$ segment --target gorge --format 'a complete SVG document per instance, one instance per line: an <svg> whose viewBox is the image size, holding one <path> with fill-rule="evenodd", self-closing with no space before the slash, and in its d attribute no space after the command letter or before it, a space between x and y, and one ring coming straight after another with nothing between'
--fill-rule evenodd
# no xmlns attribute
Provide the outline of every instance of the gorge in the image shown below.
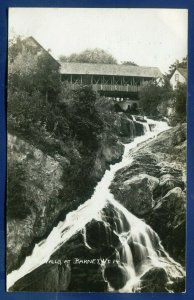
<svg viewBox="0 0 194 300"><path fill-rule="evenodd" d="M138 121L132 116L132 120L127 119L133 134L140 125L144 130L144 134L135 137L133 141L125 136L123 140L124 153L120 162L115 156L115 163L108 168L95 188L93 195L76 209L69 211L64 219L59 221L45 238L36 243L32 251L23 261L11 268L7 276L7 290L12 291L108 291L131 292L169 292L184 291L184 284L185 276L183 255L180 250L181 246L171 247L169 239L174 238L176 244L175 231L182 229L184 233L185 209L184 195L185 189L183 161L176 161L185 148L185 126L170 129L166 122L147 119ZM55 162L55 178L61 178L60 171ZM163 211L168 211L168 219L166 223ZM158 223L162 224L165 233L163 236ZM165 222L170 229L165 231ZM39 158L43 155L38 151ZM165 147L169 149L164 151ZM170 255L166 252L166 248Z"/></svg>

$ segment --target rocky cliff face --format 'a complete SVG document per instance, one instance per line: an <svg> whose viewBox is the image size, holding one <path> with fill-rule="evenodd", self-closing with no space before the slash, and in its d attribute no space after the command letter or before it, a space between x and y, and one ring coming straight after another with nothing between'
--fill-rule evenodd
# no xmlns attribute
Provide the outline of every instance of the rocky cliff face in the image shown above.
<svg viewBox="0 0 194 300"><path fill-rule="evenodd" d="M9 273L20 266L25 257L31 253L35 243L46 237L55 224L64 219L68 212L75 209L82 203L90 197L96 184L101 178L109 165L120 160L123 153L123 148L122 141L132 140L135 134L135 126L137 126L136 132L138 135L143 133L143 126L137 125L123 114L118 115L112 114L113 122L107 125L111 128L99 136L99 147L89 155L86 154L73 144L67 144L63 149L64 155L49 150L49 154L44 148L15 136L9 134L8 147L8 194L7 217L7 272ZM81 149L87 148L87 145L83 145Z"/></svg>
<svg viewBox="0 0 194 300"><path fill-rule="evenodd" d="M102 218L98 220L94 219L87 223L85 227L72 236L66 243L61 244L60 248L53 253L48 262L43 264L31 272L20 279L11 287L10 291L40 291L93 292L119 291L126 292L180 292L184 291L184 273L180 265L172 261L166 254L161 244L157 234L148 226L130 214L125 215L125 211L120 211L118 206L107 202L107 205L101 210L100 214ZM124 289L127 283L132 278L132 287L129 285ZM160 254L157 258L155 250ZM157 259L157 266L153 265Z"/></svg>
<svg viewBox="0 0 194 300"><path fill-rule="evenodd" d="M173 258L185 265L185 226L186 198L185 185L186 175L186 125L182 124L159 135L157 139L145 143L138 148L135 153L131 153L133 160L132 164L118 171L111 186L111 190L117 200L123 204L127 209L137 216L144 219L146 223L150 225L159 235L165 248Z"/></svg>
<svg viewBox="0 0 194 300"><path fill-rule="evenodd" d="M45 234L45 229L49 227L58 214L60 209L62 209L63 204L59 196L63 186L62 177L63 173L63 169L59 161L44 153L39 149L20 139L15 136L9 135L8 142L8 159L9 165L8 169L14 175L20 165L20 170L23 174L22 178L19 176L15 178L15 182L8 181L9 188L8 199L8 211L7 234L7 251L8 271L16 267L21 260L23 256L28 251L33 240L40 236ZM69 164L68 159L64 163ZM20 186L20 190L17 190L17 186ZM15 210L13 212L12 210L14 206Z"/></svg>

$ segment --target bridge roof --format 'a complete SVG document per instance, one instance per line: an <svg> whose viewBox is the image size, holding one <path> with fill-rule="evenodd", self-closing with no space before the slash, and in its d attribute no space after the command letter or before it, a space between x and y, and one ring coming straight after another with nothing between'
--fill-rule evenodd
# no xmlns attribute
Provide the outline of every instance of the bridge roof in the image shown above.
<svg viewBox="0 0 194 300"><path fill-rule="evenodd" d="M142 77L146 77L157 78L162 76L162 74L158 67L151 67L133 66L127 65L107 64L103 64L81 63L61 63L60 73L63 74L88 75L106 75L113 76L111 75L119 76L123 76Z"/></svg>

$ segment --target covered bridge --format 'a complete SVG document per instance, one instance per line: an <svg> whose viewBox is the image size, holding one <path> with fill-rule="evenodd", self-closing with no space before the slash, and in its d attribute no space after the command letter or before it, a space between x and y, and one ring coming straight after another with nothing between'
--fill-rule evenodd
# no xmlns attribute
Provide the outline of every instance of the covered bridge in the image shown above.
<svg viewBox="0 0 194 300"><path fill-rule="evenodd" d="M98 92L102 95L116 99L121 104L127 108L129 104L134 104L138 105L138 96L139 92L143 85L147 81L152 81L157 79L161 77L162 75L160 71L157 67L143 67L131 65L105 64L83 63L65 63L59 62L54 58L50 54L47 50L45 50L32 36L23 40L23 44L25 47L33 49L36 54L44 53L48 55L48 58L51 64L59 69L61 74L61 80L68 86L72 89L75 89L78 84L92 85L93 89Z"/></svg>
<svg viewBox="0 0 194 300"><path fill-rule="evenodd" d="M79 63L61 63L60 73L62 81L66 83L71 89L75 89L78 84L88 84L92 85L93 89L103 95L126 101L127 100L137 102L138 98L138 94L143 85L145 81L152 81L161 77L161 71L156 67L144 67L129 65L105 64Z"/></svg>

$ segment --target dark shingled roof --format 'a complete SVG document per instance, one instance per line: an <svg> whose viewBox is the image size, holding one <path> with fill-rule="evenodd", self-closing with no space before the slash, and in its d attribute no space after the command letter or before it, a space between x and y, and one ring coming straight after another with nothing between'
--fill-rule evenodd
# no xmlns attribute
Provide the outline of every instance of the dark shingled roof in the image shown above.
<svg viewBox="0 0 194 300"><path fill-rule="evenodd" d="M185 68L177 68L177 69L183 77L187 80L187 69Z"/></svg>
<svg viewBox="0 0 194 300"><path fill-rule="evenodd" d="M79 75L83 74L96 75L105 75L126 76L147 77L157 78L162 76L162 74L159 69L160 68L154 67L146 67L134 66L126 65L106 64L102 64L82 63L61 63L61 67L60 72L62 74L72 74Z"/></svg>

